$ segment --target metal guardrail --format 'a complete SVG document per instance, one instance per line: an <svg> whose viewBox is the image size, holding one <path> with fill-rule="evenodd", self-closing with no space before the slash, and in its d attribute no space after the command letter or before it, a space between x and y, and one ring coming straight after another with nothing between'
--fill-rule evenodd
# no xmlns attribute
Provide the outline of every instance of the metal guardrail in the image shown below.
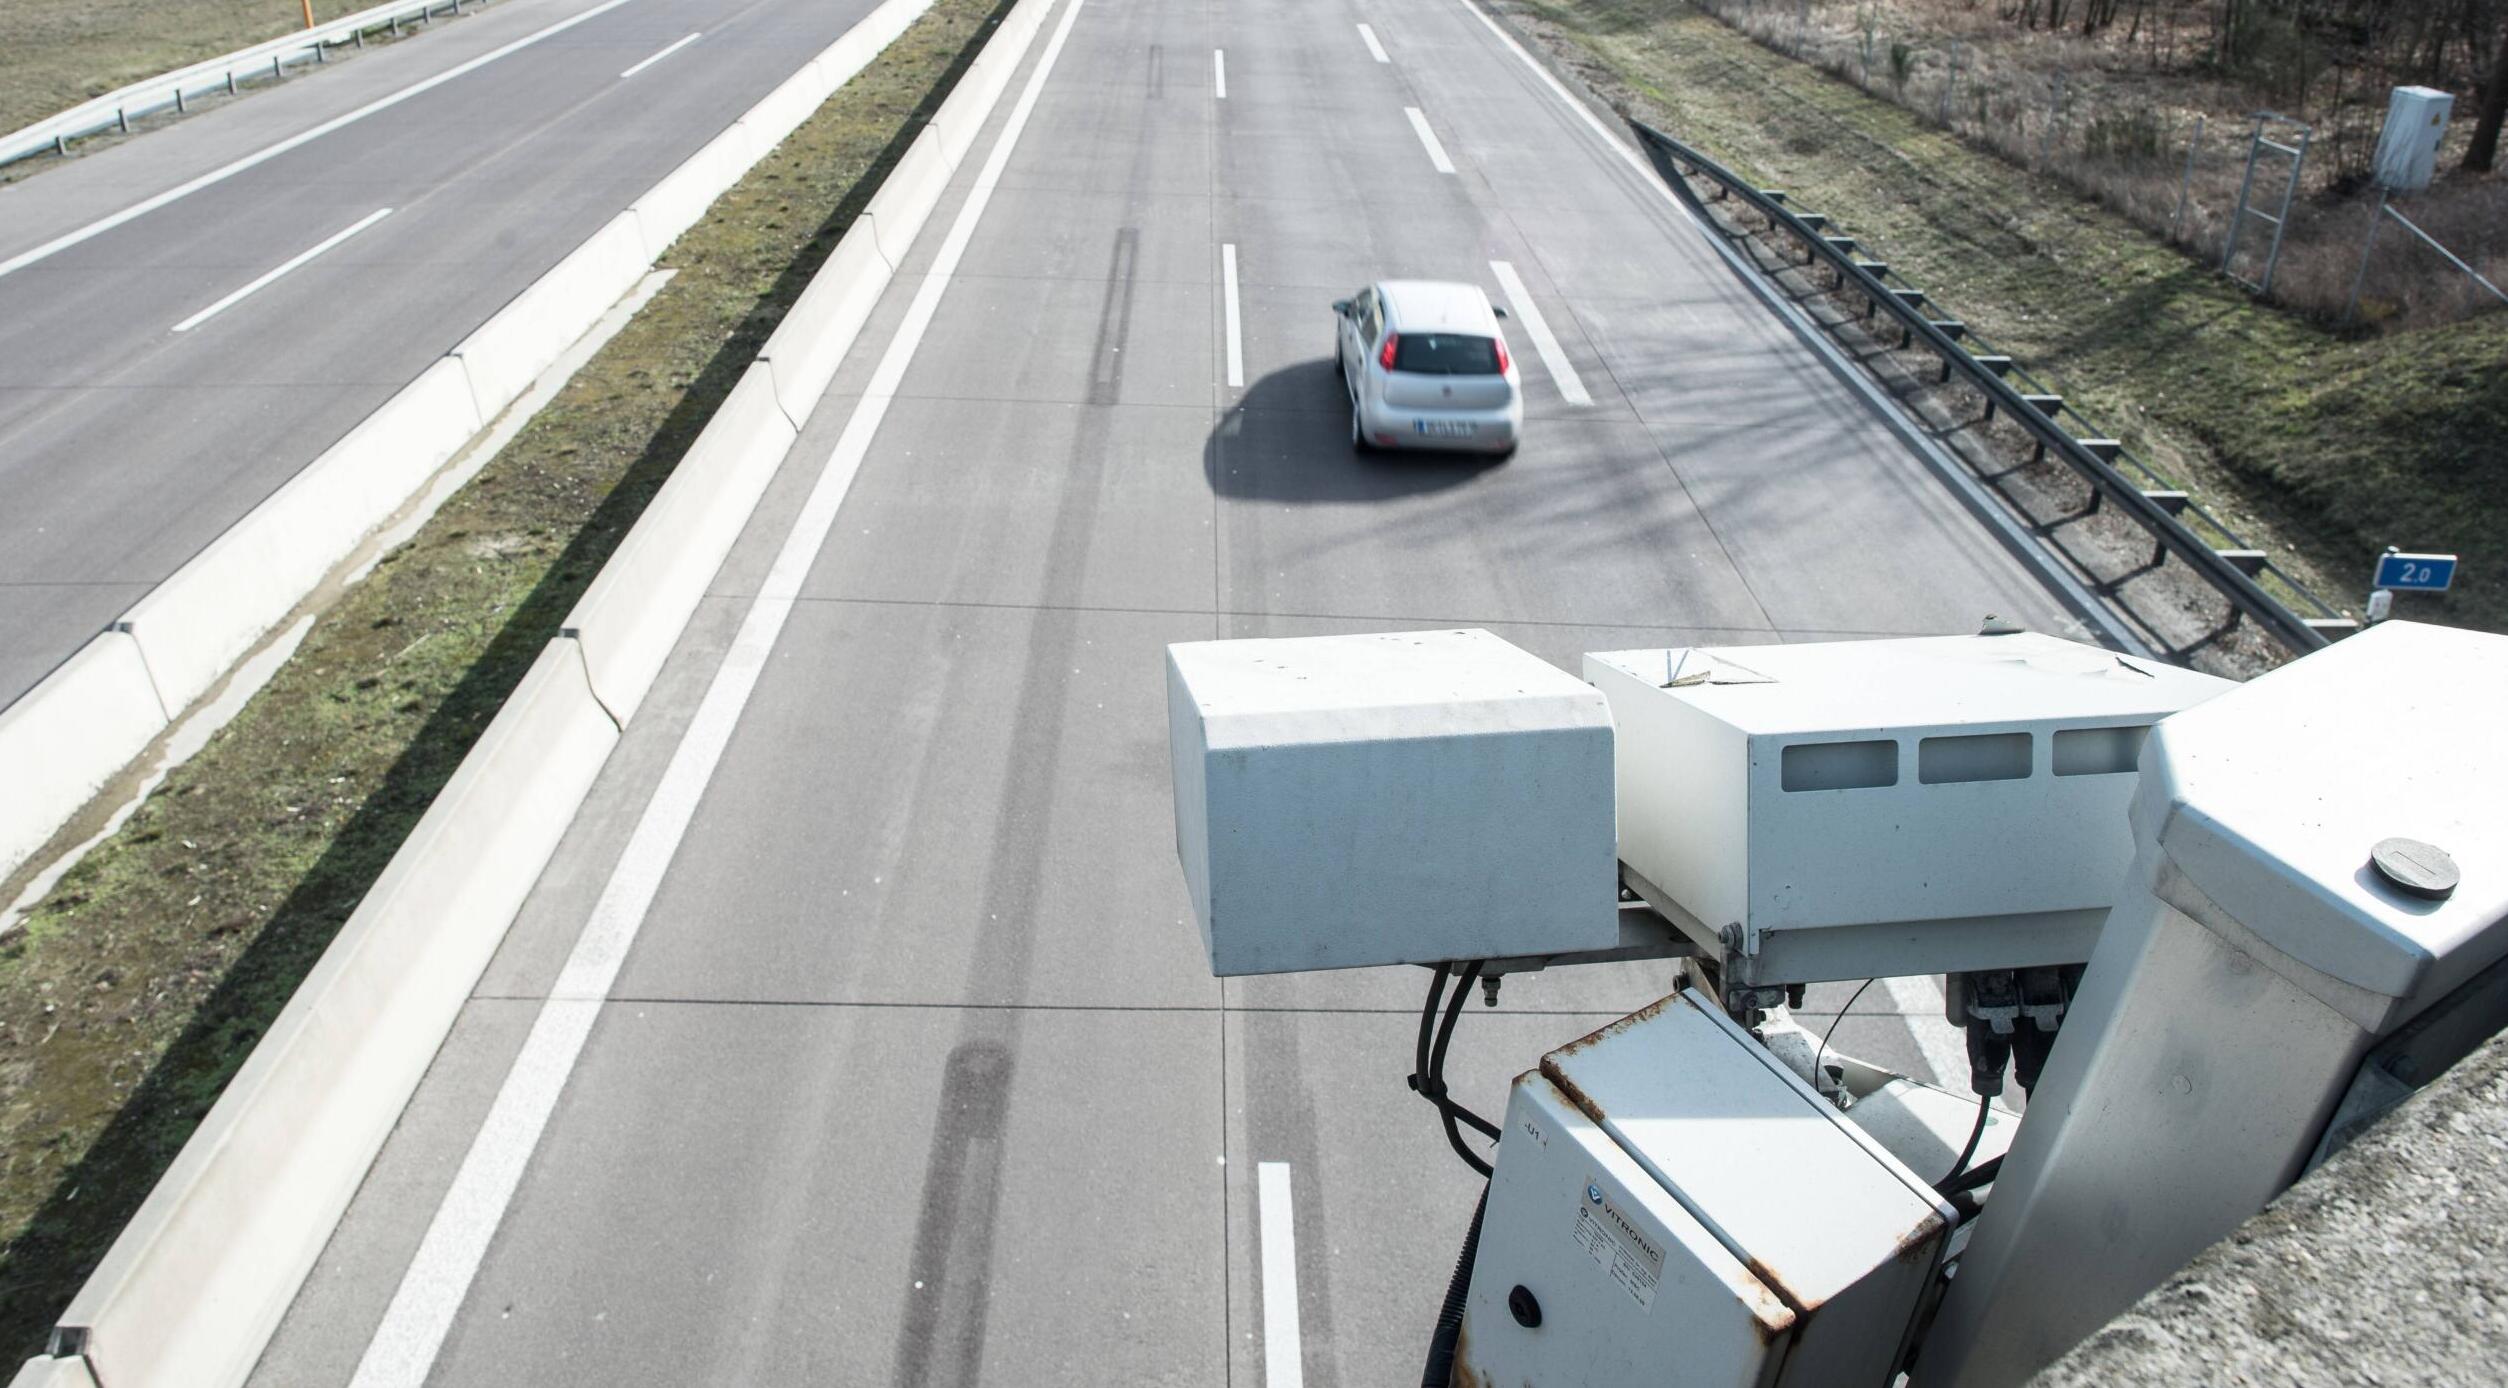
<svg viewBox="0 0 2508 1388"><path fill-rule="evenodd" d="M2155 470L2066 404L2062 398L1955 318L1935 315L1942 308L1883 262L1860 258L1856 239L1835 232L1827 216L1794 210L1782 190L1761 189L1693 148L1640 122L1630 123L1664 168L1675 191L1704 214L1704 204L1682 175L1704 176L1801 241L1812 260L1829 266L1842 288L1852 286L1876 309L1888 312L1902 326L1901 348L1922 344L1940 359L1945 383L1956 373L1987 398L1987 419L2000 410L2033 437L2033 462L2052 453L2086 481L2091 489L2087 515L2110 503L2153 536L2155 565L2172 553L2230 601L2232 625L2243 615L2299 654L2320 648L2358 626ZM2267 577L2291 594L2289 602L2261 585Z"/></svg>
<svg viewBox="0 0 2508 1388"><path fill-rule="evenodd" d="M366 35L388 29L397 36L404 22L430 23L438 13L458 14L466 0L394 0L388 3L118 89L13 132L0 135L0 166L47 152L66 156L72 140L108 132L128 133L132 119L172 108L181 113L193 97L220 91L232 95L245 80L283 77L287 63L321 63L328 48L363 44ZM487 0L467 0L475 9Z"/></svg>

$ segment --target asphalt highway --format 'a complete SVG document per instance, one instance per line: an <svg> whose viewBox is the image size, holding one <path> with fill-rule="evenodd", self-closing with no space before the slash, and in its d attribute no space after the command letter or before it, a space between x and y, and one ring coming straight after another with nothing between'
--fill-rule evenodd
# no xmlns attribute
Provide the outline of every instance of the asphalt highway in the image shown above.
<svg viewBox="0 0 2508 1388"><path fill-rule="evenodd" d="M2066 632L2062 611L1719 258L1704 235L1462 0L1062 0L473 998L260 1368L264 1384L1383 1384L1412 1381L1476 1188L1404 1081L1425 975L1405 969L1215 983L1207 974L1174 857L1161 649L1174 640L1480 625L1570 668L1583 650L1973 631L1987 612ZM1474 280L1510 304L1531 422L1511 463L1351 454L1328 302L1394 276ZM1459 1097L1488 1113L1541 1053L1662 994L1665 966L1522 977L1464 1017L1451 1069ZM1839 1046L1925 1074L1921 1005L1875 987L1836 1034Z"/></svg>
<svg viewBox="0 0 2508 1388"><path fill-rule="evenodd" d="M508 0L408 41L366 53L0 189L0 708L8 704L866 13L876 0ZM134 216L134 208L484 57L490 61Z"/></svg>

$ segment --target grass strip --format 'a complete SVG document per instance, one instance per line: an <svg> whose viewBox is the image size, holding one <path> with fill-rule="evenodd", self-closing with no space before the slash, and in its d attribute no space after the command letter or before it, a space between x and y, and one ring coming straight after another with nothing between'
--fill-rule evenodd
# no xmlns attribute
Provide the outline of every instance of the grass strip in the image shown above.
<svg viewBox="0 0 2508 1388"><path fill-rule="evenodd" d="M2099 205L1934 127L1917 114L1764 48L1692 7L1647 0L1502 0L1498 8L1607 99L1766 186L1787 188L1796 207L1827 213L1951 309L2337 604L2357 609L2379 547L2460 552L2465 561L2452 594L2399 601L2398 615L2508 631L2508 313L2376 337L2351 337L2265 304Z"/></svg>
<svg viewBox="0 0 2508 1388"><path fill-rule="evenodd" d="M679 272L463 490L317 622L300 648L236 718L67 876L0 948L0 1354L31 1354L92 1269L801 291L999 20L1000 0L937 0L929 12L714 206L662 259Z"/></svg>

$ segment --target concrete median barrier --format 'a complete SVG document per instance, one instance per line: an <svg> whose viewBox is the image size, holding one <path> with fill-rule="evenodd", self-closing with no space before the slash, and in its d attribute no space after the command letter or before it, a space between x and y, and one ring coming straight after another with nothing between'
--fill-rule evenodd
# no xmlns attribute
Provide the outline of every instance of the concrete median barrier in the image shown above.
<svg viewBox="0 0 2508 1388"><path fill-rule="evenodd" d="M763 152L745 117L693 154L632 206L647 260L656 260L709 210L712 204L744 175Z"/></svg>
<svg viewBox="0 0 2508 1388"><path fill-rule="evenodd" d="M953 171L960 167L990 113L991 106L1015 61L1015 56L996 56L990 48L961 75L958 86L933 117L928 127L938 138L944 160Z"/></svg>
<svg viewBox="0 0 2508 1388"><path fill-rule="evenodd" d="M762 361L749 368L576 605L566 624L578 634L592 691L622 726L631 719L797 435L777 400L769 370Z"/></svg>
<svg viewBox="0 0 2508 1388"><path fill-rule="evenodd" d="M892 268L901 264L917 232L936 205L952 171L942 153L938 134L928 125L887 174L878 192L871 198L863 214L872 221L880 251Z"/></svg>
<svg viewBox="0 0 2508 1388"><path fill-rule="evenodd" d="M949 165L928 129L882 188L896 227L856 224L578 603L566 636L548 645L59 1321L52 1358L30 1361L11 1388L173 1383L228 1388L248 1376L607 759L807 418L891 277L883 245L901 255L940 197ZM557 318L584 305L599 288L573 284L547 302L508 305L543 317L476 333L460 366L476 417ZM166 719L149 689L139 641L117 632L88 658L106 694L88 698L152 736ZM1026 0L992 42L1008 68L1037 29L1045 0ZM894 0L881 8L900 32L925 4ZM953 93L976 107L976 125L1002 86ZM580 275L593 282L621 252L609 246ZM624 214L602 237L636 238L634 214Z"/></svg>
<svg viewBox="0 0 2508 1388"><path fill-rule="evenodd" d="M760 359L771 371L775 395L795 429L803 426L893 275L878 251L873 227L867 220L855 221L764 345Z"/></svg>
<svg viewBox="0 0 2508 1388"><path fill-rule="evenodd" d="M282 619L371 533L394 515L469 440L481 423L460 364L442 359L129 609L124 622L139 644L167 708L178 713L213 686L233 664Z"/></svg>
<svg viewBox="0 0 2508 1388"><path fill-rule="evenodd" d="M827 82L818 60L814 59L758 101L742 119L758 137L758 157L762 158L813 114L826 97L843 78L832 84Z"/></svg>
<svg viewBox="0 0 2508 1388"><path fill-rule="evenodd" d="M125 632L106 632L96 637L15 704L0 710L0 769L5 769L5 786L0 788L0 876L12 871L51 838L64 821L137 756L168 724L168 715L155 691L137 643Z"/></svg>
<svg viewBox="0 0 2508 1388"><path fill-rule="evenodd" d="M523 393L533 380L641 278L649 265L635 212L622 212L502 308L451 352L465 368L480 419L492 420Z"/></svg>
<svg viewBox="0 0 2508 1388"><path fill-rule="evenodd" d="M84 1360L75 1357L57 1358L46 1356L27 1361L11 1381L9 1388L99 1388Z"/></svg>
<svg viewBox="0 0 2508 1388"><path fill-rule="evenodd" d="M244 1381L617 740L617 728L592 696L575 642L559 639L542 653L60 1320L54 1352L82 1354L102 1384L179 1384L216 1388Z"/></svg>

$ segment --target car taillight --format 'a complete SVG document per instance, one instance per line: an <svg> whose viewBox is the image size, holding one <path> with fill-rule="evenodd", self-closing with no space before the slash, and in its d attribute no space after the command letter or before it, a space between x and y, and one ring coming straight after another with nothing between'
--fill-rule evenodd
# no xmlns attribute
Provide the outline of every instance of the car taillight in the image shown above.
<svg viewBox="0 0 2508 1388"><path fill-rule="evenodd" d="M1394 367L1399 338L1399 333L1389 333L1384 337L1378 356L1379 365L1390 372Z"/></svg>
<svg viewBox="0 0 2508 1388"><path fill-rule="evenodd" d="M1502 339L1493 339L1496 351L1497 366L1498 374L1505 375L1511 368L1511 361L1506 347Z"/></svg>

